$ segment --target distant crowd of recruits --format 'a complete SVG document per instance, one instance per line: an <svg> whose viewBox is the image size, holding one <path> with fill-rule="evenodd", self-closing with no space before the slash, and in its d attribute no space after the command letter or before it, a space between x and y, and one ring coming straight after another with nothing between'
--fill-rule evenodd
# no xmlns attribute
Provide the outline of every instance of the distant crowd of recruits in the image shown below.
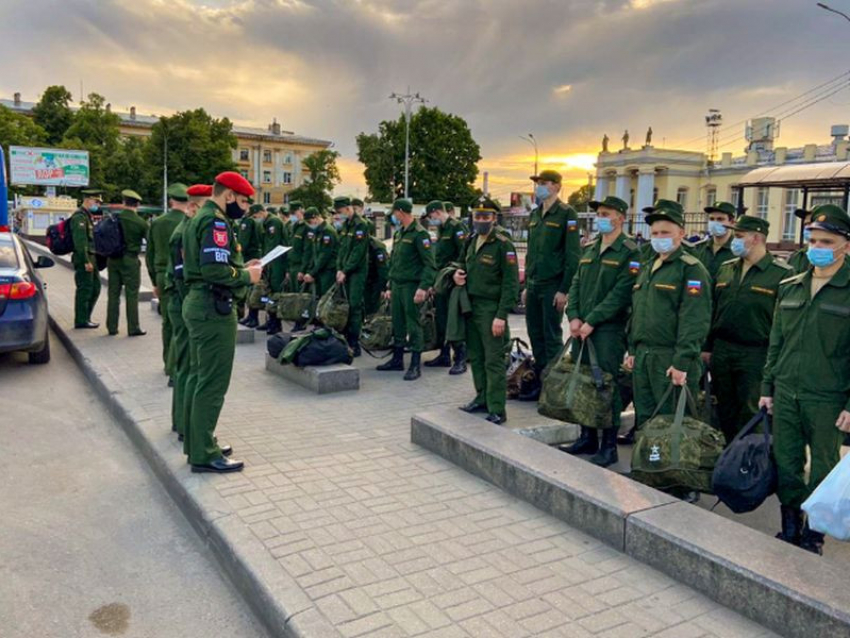
<svg viewBox="0 0 850 638"><path fill-rule="evenodd" d="M582 248L576 210L560 201L562 175L548 169L533 177L538 205L530 214L522 301L538 379L519 399L537 401L543 369L564 349L562 322L567 315L574 359L583 340L592 340L601 369L617 378L624 368L632 373L636 429L618 436L622 406L614 392L613 427L600 431L586 427L566 452L591 455L594 463L605 467L617 462L617 443L629 443L659 406L668 387L688 385L694 395L705 372L710 370L720 426L728 441L763 407L773 414L774 453L778 469L783 540L819 554L824 537L808 528L799 506L839 460L840 447L850 426L850 218L839 206L823 205L797 213L805 226L805 245L784 262L767 251L768 222L720 201L705 209L710 237L694 245L685 241L684 211L679 203L662 199L644 210L652 239L641 246L623 232L629 205L615 196L592 202L598 236ZM127 287L128 334L142 334L136 310L141 237L148 235L147 267L162 305L164 363L174 386L172 419L193 471L228 472L243 468L213 435L232 371L238 308L263 276L271 292L315 290L319 296L335 283L345 286L351 310L345 336L357 355L362 322L385 301L392 307L393 357L378 370L405 371L404 352L412 354L404 379L419 378L423 343L419 307L432 298L437 312L440 354L424 366L448 367L453 375L472 367L475 398L461 408L497 424L506 422L505 350L509 336L507 316L519 299L518 255L509 234L497 224L498 205L484 196L472 204L470 228L455 218L452 205L439 201L428 203L424 220L415 217L410 200L395 201L390 216L395 229L392 254L374 236L374 225L363 216L363 202L337 197L330 222L317 210L292 202L287 214L249 203L254 188L238 173L225 172L210 186L171 185L168 211L148 227L134 212L141 198L125 190L120 217L127 241L126 256L109 264L110 300L107 325L110 334L117 333L118 293ZM89 329L99 286L92 242L92 217L100 203L99 193L89 191L74 217L76 286L75 327ZM293 247L284 259L275 260L263 271L258 258L279 244ZM258 327L258 311L250 311L243 323ZM271 334L282 328L272 316L264 326ZM804 473L807 448L812 460L808 481ZM448 327L461 315L465 331Z"/></svg>

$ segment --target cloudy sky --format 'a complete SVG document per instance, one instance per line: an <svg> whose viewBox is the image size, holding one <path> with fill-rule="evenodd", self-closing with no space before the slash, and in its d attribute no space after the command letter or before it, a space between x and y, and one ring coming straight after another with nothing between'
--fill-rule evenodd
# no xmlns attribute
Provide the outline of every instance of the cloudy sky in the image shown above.
<svg viewBox="0 0 850 638"><path fill-rule="evenodd" d="M135 104L140 112L162 114L198 106L246 125L264 126L274 118L296 133L333 140L343 156L343 191L365 195L361 166L356 162L355 136L398 114L398 105L386 97L409 86L440 108L465 117L482 148L481 169L491 173L491 191L498 196L527 187L534 151L518 136L532 132L539 141L542 163L563 170L574 187L585 182L604 133L616 148L624 129L630 129L633 145L642 143L647 126L653 126L656 146L705 148L703 118L708 108L720 108L730 124L767 110L849 70L850 21L817 8L811 0L1 0L0 93L6 97L19 90L25 100L35 100L46 85L63 83L78 96L82 80L85 92L99 91L119 110ZM783 123L781 145L828 141L829 123L850 123L850 90L844 90ZM741 152L741 125L722 131L729 151ZM850 0L830 0L833 6L850 12Z"/></svg>

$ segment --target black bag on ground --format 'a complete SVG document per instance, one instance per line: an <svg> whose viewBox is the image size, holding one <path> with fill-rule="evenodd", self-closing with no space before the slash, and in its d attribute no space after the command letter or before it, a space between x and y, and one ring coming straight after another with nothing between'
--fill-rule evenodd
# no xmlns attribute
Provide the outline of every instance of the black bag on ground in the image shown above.
<svg viewBox="0 0 850 638"><path fill-rule="evenodd" d="M723 452L717 462L712 475L712 488L715 496L735 513L746 513L756 509L777 489L777 469L771 454L770 418L763 408L750 422L745 425ZM763 424L763 433L754 433L759 424Z"/></svg>
<svg viewBox="0 0 850 638"><path fill-rule="evenodd" d="M352 355L344 338L338 332L326 327L321 327L305 333L295 335L283 349L278 358L281 363L290 363L299 367L330 365L341 363L350 364L353 360Z"/></svg>
<svg viewBox="0 0 850 638"><path fill-rule="evenodd" d="M70 221L66 219L59 222L59 223L48 226L46 233L46 242L47 246L53 254L61 256L72 253L74 249L73 234L72 236Z"/></svg>
<svg viewBox="0 0 850 638"><path fill-rule="evenodd" d="M273 358L277 360L284 348L288 345L292 338L291 334L278 333L272 336L267 339L267 353Z"/></svg>
<svg viewBox="0 0 850 638"><path fill-rule="evenodd" d="M123 256L126 249L126 245L123 234L123 230L118 215L113 213L104 216L101 220L94 228L94 240L95 252L108 258L118 258Z"/></svg>

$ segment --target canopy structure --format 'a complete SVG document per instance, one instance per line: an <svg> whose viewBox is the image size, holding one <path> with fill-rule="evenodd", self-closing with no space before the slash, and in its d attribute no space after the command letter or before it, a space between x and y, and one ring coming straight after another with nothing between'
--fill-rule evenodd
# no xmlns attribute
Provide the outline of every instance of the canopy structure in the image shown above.
<svg viewBox="0 0 850 638"><path fill-rule="evenodd" d="M743 193L745 189L754 187L763 188L775 187L780 188L794 188L802 190L803 198L801 208L807 209L810 192L839 191L843 193L843 204L846 211L850 202L850 162L823 162L821 163L793 164L777 166L768 166L755 169L744 175L736 187L740 192L739 199L739 212L743 212Z"/></svg>

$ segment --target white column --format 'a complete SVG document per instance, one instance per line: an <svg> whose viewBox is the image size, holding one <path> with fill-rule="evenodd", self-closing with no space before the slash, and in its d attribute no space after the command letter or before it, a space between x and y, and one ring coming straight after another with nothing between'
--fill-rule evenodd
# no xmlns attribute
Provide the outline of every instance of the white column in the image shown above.
<svg viewBox="0 0 850 638"><path fill-rule="evenodd" d="M654 170L651 172L641 172L638 176L638 185L636 199L635 211L633 211L635 222L633 226L633 234L642 233L645 238L649 238L649 230L644 221L644 217L643 208L648 207L653 205L654 184L655 174Z"/></svg>
<svg viewBox="0 0 850 638"><path fill-rule="evenodd" d="M627 175L617 175L615 186L615 196L629 203L630 195L630 176L626 174Z"/></svg>
<svg viewBox="0 0 850 638"><path fill-rule="evenodd" d="M595 186L594 199L597 201L603 201L608 194L609 190L609 181L607 177L603 176L598 176L597 181Z"/></svg>

